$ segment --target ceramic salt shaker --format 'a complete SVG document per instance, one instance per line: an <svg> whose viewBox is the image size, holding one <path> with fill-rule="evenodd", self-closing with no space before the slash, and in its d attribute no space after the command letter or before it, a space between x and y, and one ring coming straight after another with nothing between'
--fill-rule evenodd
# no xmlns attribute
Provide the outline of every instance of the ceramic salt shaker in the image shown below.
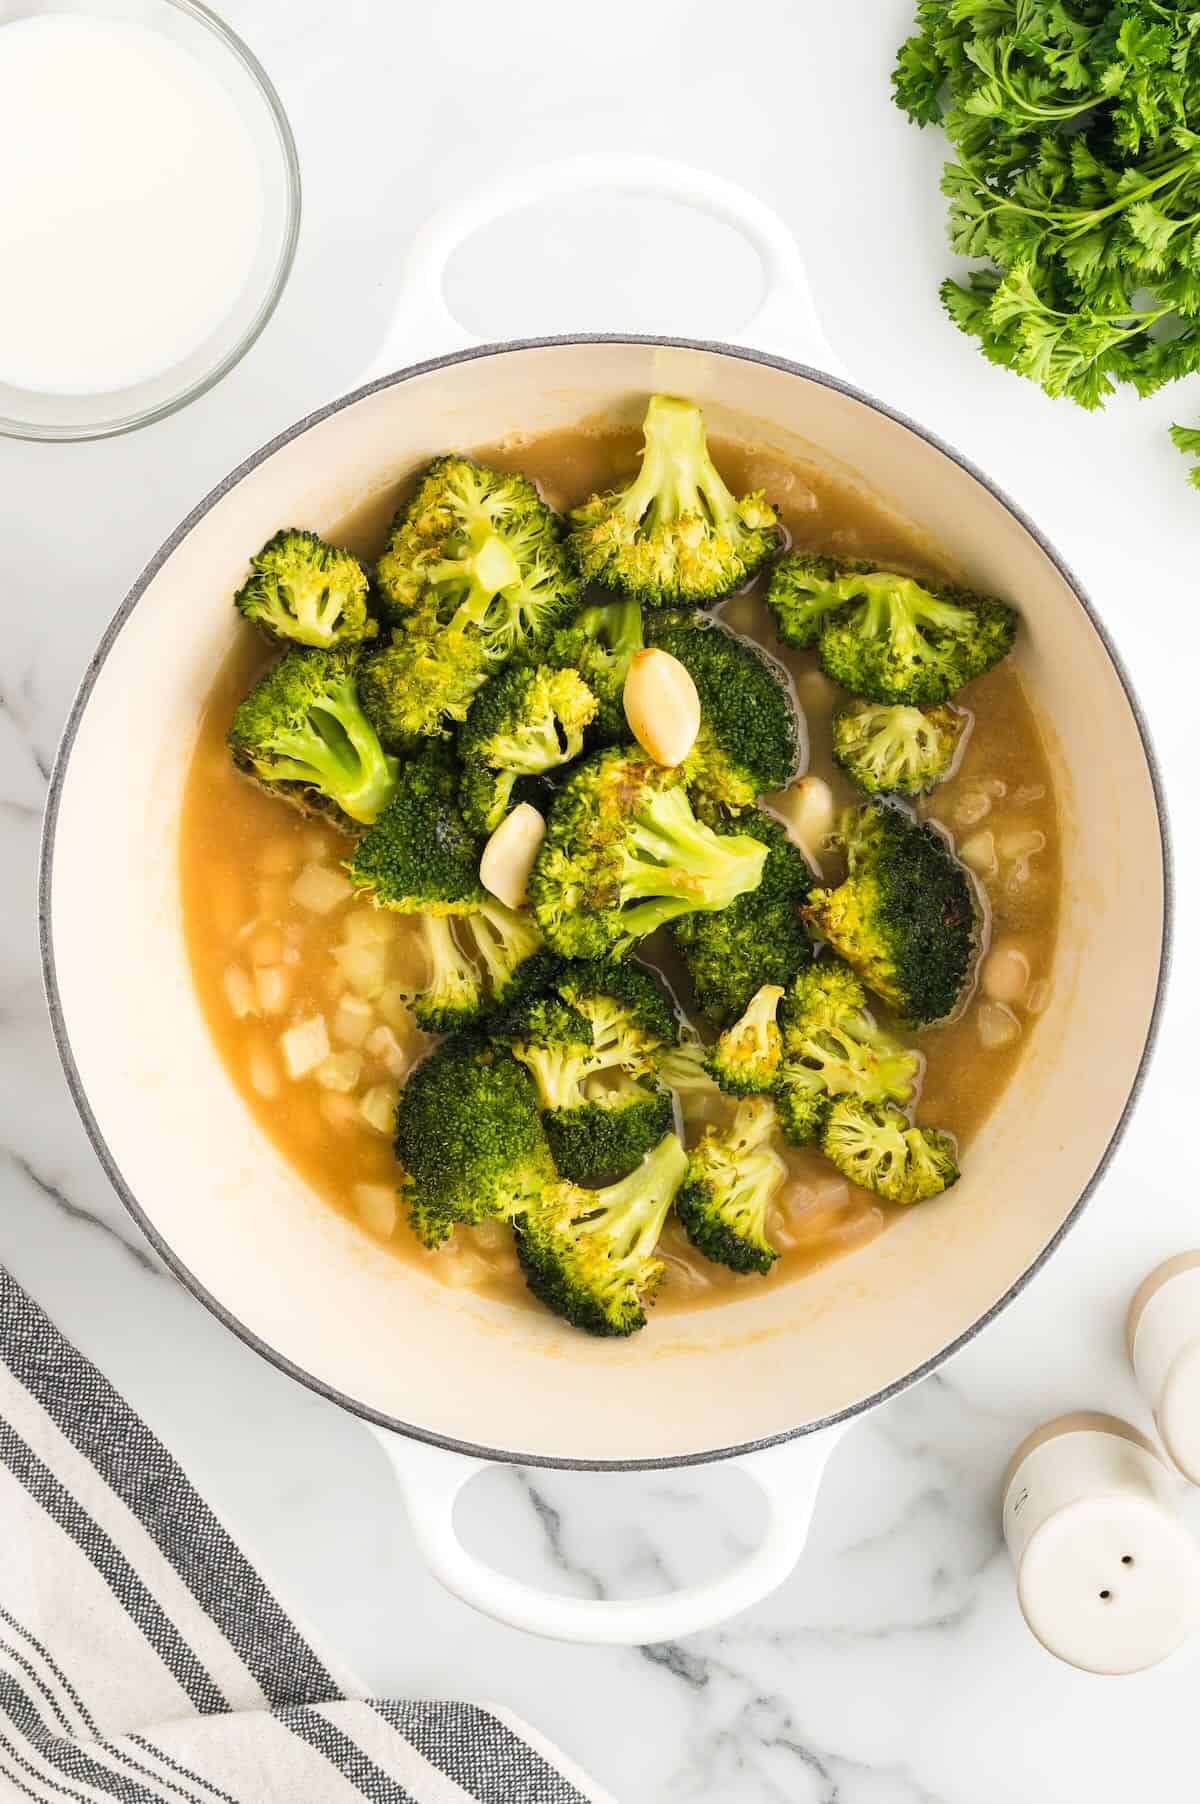
<svg viewBox="0 0 1200 1804"><path fill-rule="evenodd" d="M1029 1628L1050 1652L1075 1667L1097 1674L1130 1674L1158 1664L1176 1651L1200 1621L1200 1550L1174 1514L1172 1475L1149 1441L1129 1425L1108 1415L1080 1412L1053 1420L1028 1437L1015 1452L1005 1483L1002 1527L1016 1571L1019 1604Z"/></svg>
<svg viewBox="0 0 1200 1804"><path fill-rule="evenodd" d="M1171 1460L1190 1481L1200 1485L1200 1251L1188 1251L1169 1260L1147 1276L1135 1295L1127 1319L1127 1345L1140 1391L1153 1413L1161 1440Z"/></svg>

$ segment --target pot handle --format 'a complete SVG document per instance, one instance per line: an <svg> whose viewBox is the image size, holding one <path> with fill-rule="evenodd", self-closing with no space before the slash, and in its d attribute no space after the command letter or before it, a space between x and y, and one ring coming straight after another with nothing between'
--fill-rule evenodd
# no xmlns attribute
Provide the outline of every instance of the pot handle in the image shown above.
<svg viewBox="0 0 1200 1804"><path fill-rule="evenodd" d="M467 1549L458 1538L453 1519L458 1494L490 1463L371 1428L395 1470L418 1548L435 1577L460 1600L506 1625L549 1638L574 1643L640 1646L672 1640L713 1627L764 1598L781 1585L795 1567L806 1541L816 1496L828 1457L844 1429L840 1423L799 1439L735 1459L730 1463L751 1477L764 1495L769 1513L761 1544L732 1570L714 1580L690 1586L670 1594L629 1601L583 1599L549 1593L495 1570Z"/></svg>
<svg viewBox="0 0 1200 1804"><path fill-rule="evenodd" d="M757 251L763 265L764 295L757 312L728 342L765 349L838 375L841 363L826 340L813 303L805 265L793 233L778 214L751 192L723 177L669 160L626 152L598 152L514 170L429 216L410 241L402 267L398 310L365 380L371 381L417 362L479 343L450 313L444 295L444 275L451 256L476 230L498 218L553 197L614 189L657 195L709 214L739 230Z"/></svg>

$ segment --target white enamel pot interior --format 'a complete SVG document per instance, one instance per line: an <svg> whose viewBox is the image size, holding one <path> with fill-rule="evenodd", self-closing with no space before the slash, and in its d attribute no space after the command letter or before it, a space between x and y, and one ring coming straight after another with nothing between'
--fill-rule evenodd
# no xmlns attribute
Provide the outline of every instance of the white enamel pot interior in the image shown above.
<svg viewBox="0 0 1200 1804"><path fill-rule="evenodd" d="M180 526L137 583L106 634L77 697L54 775L43 851L43 940L51 1010L71 1089L102 1161L127 1205L179 1277L240 1336L276 1364L384 1429L423 1549L446 1584L482 1609L537 1631L580 1640L645 1641L684 1633L733 1612L778 1583L798 1556L817 1478L836 1426L935 1367L1020 1289L1072 1222L1113 1148L1147 1057L1163 974L1168 906L1165 829L1150 752L1126 678L1077 584L1033 526L973 468L918 427L821 370L736 346L613 335L485 346L391 373L303 421L237 470ZM251 552L284 521L321 531L436 452L600 419L633 423L653 390L682 392L702 403L713 433L827 461L919 526L977 587L1012 598L1024 619L1015 657L1055 765L1062 807L1065 892L1053 997L1000 1104L970 1146L962 1181L948 1197L917 1207L875 1243L797 1283L765 1286L719 1308L659 1317L630 1342L598 1342L573 1333L546 1312L503 1305L422 1279L313 1196L254 1124L218 1058L193 991L182 931L178 855L180 804L198 721L214 673L240 627L229 601ZM740 1453L769 1495L769 1532L754 1556L715 1584L630 1605L547 1597L480 1566L453 1536L452 1499L483 1458L593 1467L687 1464ZM558 166L495 191L417 241L406 332L447 337L439 275L450 245L475 222L542 189L610 185L667 191L740 221L764 256L770 293L754 336L788 323L800 350L823 359L789 236L750 196L674 167L612 157Z"/></svg>

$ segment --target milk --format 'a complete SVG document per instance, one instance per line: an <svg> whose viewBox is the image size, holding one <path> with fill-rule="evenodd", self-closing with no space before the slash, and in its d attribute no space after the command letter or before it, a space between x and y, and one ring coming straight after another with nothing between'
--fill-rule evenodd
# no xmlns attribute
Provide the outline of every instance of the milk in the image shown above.
<svg viewBox="0 0 1200 1804"><path fill-rule="evenodd" d="M249 279L261 239L264 203L259 163L252 138L220 80L200 59L151 28L130 22L59 12L0 25L0 382L55 395L108 393L155 377L198 348L222 322Z"/></svg>

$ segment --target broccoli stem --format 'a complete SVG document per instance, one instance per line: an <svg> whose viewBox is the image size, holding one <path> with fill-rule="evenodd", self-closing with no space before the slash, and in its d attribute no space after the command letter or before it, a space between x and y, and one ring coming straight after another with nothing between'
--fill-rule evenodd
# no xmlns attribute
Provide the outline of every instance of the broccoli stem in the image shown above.
<svg viewBox="0 0 1200 1804"><path fill-rule="evenodd" d="M581 1225L607 1239L615 1259L648 1259L657 1245L668 1210L687 1167L687 1156L676 1135L667 1135L634 1171L622 1180L594 1192L597 1207L578 1218Z"/></svg>
<svg viewBox="0 0 1200 1804"><path fill-rule="evenodd" d="M721 909L741 894L757 886L766 856L765 846L741 836L720 836L696 819L683 787L658 792L630 824L623 861L622 901L680 899L690 908Z"/></svg>
<svg viewBox="0 0 1200 1804"><path fill-rule="evenodd" d="M669 396L655 395L649 403L644 422L645 447L640 473L620 502L619 511L634 525L648 516L652 524L670 524L686 514L699 514L720 528L736 520L736 504L709 457L703 414L694 404Z"/></svg>
<svg viewBox="0 0 1200 1804"><path fill-rule="evenodd" d="M377 736L361 709L351 685L345 685L326 701L314 701L307 714L308 731L279 731L272 740L278 755L271 774L278 779L316 784L336 800L347 816L365 824L372 824L387 805L395 785L396 761L383 753Z"/></svg>

